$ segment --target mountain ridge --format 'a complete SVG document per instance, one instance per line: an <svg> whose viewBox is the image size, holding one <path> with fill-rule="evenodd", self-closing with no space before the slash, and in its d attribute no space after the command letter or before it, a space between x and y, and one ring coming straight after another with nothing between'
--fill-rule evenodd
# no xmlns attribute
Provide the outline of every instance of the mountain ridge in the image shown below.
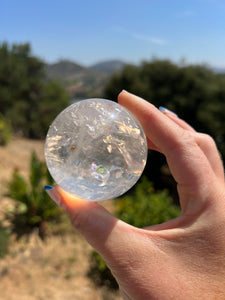
<svg viewBox="0 0 225 300"><path fill-rule="evenodd" d="M111 74L120 71L126 64L125 62L121 60L114 59L112 60L101 61L99 62L94 64L89 67L90 68L93 70L104 72L108 74Z"/></svg>
<svg viewBox="0 0 225 300"><path fill-rule="evenodd" d="M62 59L54 63L46 64L45 69L47 77L50 81L55 79L60 81L66 89L71 99L72 98L86 98L95 96L100 97L103 95L103 88L105 84L112 74L121 70L127 64L120 60L109 60L100 62L87 67L73 61L65 59Z"/></svg>

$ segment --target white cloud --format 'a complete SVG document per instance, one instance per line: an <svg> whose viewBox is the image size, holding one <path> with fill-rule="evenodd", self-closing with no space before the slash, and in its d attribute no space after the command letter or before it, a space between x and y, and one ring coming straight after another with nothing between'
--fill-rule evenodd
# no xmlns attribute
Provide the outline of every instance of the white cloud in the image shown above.
<svg viewBox="0 0 225 300"><path fill-rule="evenodd" d="M122 27L118 26L114 26L112 29L112 30L117 32L121 34L123 34L129 37L134 39L143 41L149 43L161 46L164 46L168 44L168 41L159 37L145 35L133 32L133 33L128 31Z"/></svg>
<svg viewBox="0 0 225 300"><path fill-rule="evenodd" d="M131 34L132 37L136 39L140 40L153 44L163 46L169 44L167 43L169 42L164 39L159 38L151 36L141 35L143 34L132 33L134 34Z"/></svg>

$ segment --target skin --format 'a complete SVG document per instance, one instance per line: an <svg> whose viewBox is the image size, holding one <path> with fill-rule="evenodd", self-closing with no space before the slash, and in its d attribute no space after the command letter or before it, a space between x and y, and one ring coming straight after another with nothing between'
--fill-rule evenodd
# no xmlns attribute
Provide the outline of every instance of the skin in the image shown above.
<svg viewBox="0 0 225 300"><path fill-rule="evenodd" d="M185 122L169 111L162 112L146 101L123 90L118 97L118 103L127 108L139 119L147 136L149 148L159 151L165 155L172 174L176 181L182 212L179 217L166 223L142 229L136 228L117 219L97 203L83 200L70 195L58 186L54 187L49 194L60 206L64 207L74 228L83 235L88 242L102 255L119 284L121 293L124 299L158 299L162 300L175 299L225 299L225 190L223 165L215 144L211 137L197 132Z"/></svg>

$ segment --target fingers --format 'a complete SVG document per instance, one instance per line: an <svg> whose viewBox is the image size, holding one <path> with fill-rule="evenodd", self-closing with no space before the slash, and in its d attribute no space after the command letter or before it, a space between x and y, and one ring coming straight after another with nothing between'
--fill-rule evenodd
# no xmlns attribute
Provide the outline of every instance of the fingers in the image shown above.
<svg viewBox="0 0 225 300"><path fill-rule="evenodd" d="M125 91L124 91L119 94L118 99L119 103L124 106L136 116L139 120L142 125L147 137L155 147L156 147L165 154L172 148L180 141L180 136L183 135L184 130L177 124L173 121L168 118L163 114L154 106L148 102L136 96Z"/></svg>
<svg viewBox="0 0 225 300"><path fill-rule="evenodd" d="M191 132L194 134L195 133L194 137L197 143L209 161L212 168L214 172L217 176L218 178L223 180L224 182L224 170L220 155L217 149L216 145L214 141L209 135L196 132L192 127L172 112L164 108L160 107L160 111L164 113L166 116L172 120L182 128Z"/></svg>
<svg viewBox="0 0 225 300"><path fill-rule="evenodd" d="M186 130L188 130L194 132L196 131L191 126L181 119L175 114L172 112L168 110L163 107L159 107L159 110L165 114L166 116L172 120L178 125L182 128Z"/></svg>
<svg viewBox="0 0 225 300"><path fill-rule="evenodd" d="M210 136L206 134L198 133L195 138L197 143L204 153L205 155L208 159L210 163L212 168L218 179L222 180L223 183L224 181L224 170L222 161L214 140Z"/></svg>
<svg viewBox="0 0 225 300"><path fill-rule="evenodd" d="M204 143L196 132L189 125L172 114L168 117L165 113L161 113L156 107L144 100L127 92L123 91L118 98L118 102L130 110L139 120L143 127L146 134L152 145L160 151L165 154L169 166L172 174L178 184L178 190L180 194L181 208L192 207L196 208L195 199L198 199L198 206L211 199L209 191L211 187L211 192L215 191L215 184L217 183L218 179L211 164L216 162L217 168L221 163L220 159L214 157L215 148L211 149ZM220 168L220 175L221 173L221 166Z"/></svg>
<svg viewBox="0 0 225 300"><path fill-rule="evenodd" d="M163 107L159 107L159 110L175 123L181 127L182 128L186 130L188 130L192 132L196 132L195 131L191 126L181 119L174 113L172 111L168 110L167 109ZM147 136L148 146L149 148L153 150L160 151L159 148L156 147L148 137Z"/></svg>

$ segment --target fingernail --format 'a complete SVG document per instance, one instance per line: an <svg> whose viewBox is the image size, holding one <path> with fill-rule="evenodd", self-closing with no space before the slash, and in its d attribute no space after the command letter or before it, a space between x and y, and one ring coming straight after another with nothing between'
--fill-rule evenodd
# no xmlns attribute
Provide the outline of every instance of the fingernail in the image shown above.
<svg viewBox="0 0 225 300"><path fill-rule="evenodd" d="M47 185L46 184L44 188L45 190L45 191L53 189L53 186Z"/></svg>
<svg viewBox="0 0 225 300"><path fill-rule="evenodd" d="M174 116L178 117L177 114L176 114L170 110L162 106L160 106L159 109L162 113L169 114L173 115Z"/></svg>
<svg viewBox="0 0 225 300"><path fill-rule="evenodd" d="M62 200L60 196L57 192L55 188L52 186L46 185L44 188L47 193L54 202L59 206L65 208L63 204L62 205Z"/></svg>

